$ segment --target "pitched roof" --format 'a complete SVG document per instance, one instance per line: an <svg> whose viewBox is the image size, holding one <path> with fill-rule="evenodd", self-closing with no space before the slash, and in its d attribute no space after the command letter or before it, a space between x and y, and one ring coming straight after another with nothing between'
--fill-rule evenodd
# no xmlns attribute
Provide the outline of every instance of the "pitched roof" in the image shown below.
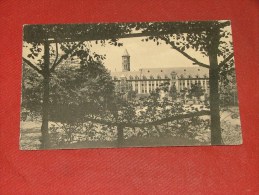
<svg viewBox="0 0 259 195"><path fill-rule="evenodd" d="M142 79L146 77L147 78L162 78L162 79L171 77L171 74L176 74L178 78L190 78L188 77L196 78L197 76L201 78L208 77L209 71L207 68L199 67L200 66L195 66L193 67L185 67L165 68L145 68L141 69L138 71L134 71L116 72L112 72L111 75L112 77L116 77L118 80L122 75L128 79L130 79L130 77L135 79L137 75L137 77Z"/></svg>
<svg viewBox="0 0 259 195"><path fill-rule="evenodd" d="M136 75L139 79L141 77L140 72L141 71L125 71L123 72L111 72L111 76L114 78L115 77L118 79L122 77L127 77L125 78L129 79L131 75L133 78L136 78Z"/></svg>
<svg viewBox="0 0 259 195"><path fill-rule="evenodd" d="M128 49L125 49L122 56L130 56L127 50Z"/></svg>
<svg viewBox="0 0 259 195"><path fill-rule="evenodd" d="M187 78L189 75L193 77L199 76L200 77L204 77L204 75L207 75L208 77L208 69L202 67L196 66L194 67L184 67L166 68L153 68L147 69L149 68L142 69L142 73L143 75L148 76L152 75L154 76L159 75L162 77L166 76L170 76L170 75L175 73L180 79L180 77Z"/></svg>

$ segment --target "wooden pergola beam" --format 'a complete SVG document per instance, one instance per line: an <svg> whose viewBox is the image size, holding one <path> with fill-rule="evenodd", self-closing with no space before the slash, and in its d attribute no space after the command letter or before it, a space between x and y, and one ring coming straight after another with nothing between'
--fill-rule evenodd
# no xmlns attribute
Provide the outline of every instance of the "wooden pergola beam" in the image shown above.
<svg viewBox="0 0 259 195"><path fill-rule="evenodd" d="M204 110L202 111L200 111L183 114L179 115L175 115L168 117L167 117L153 121L147 122L141 122L143 123L137 122L117 122L107 121L103 119L91 118L85 118L86 121L88 121L106 125L113 126L118 126L135 128L136 127L142 128L147 126L151 126L160 125L164 123L171 122L177 120L189 118L194 117L210 115L210 111Z"/></svg>
<svg viewBox="0 0 259 195"><path fill-rule="evenodd" d="M24 25L23 33L23 41L27 42L38 43L43 43L47 41L50 43L73 42L87 41L102 40L117 39L128 38L141 37L154 36L158 36L170 34L187 33L197 32L208 31L215 27L222 28L230 25L230 21L223 21L219 23L219 21L196 21L192 22L163 22L163 27L160 28L160 22L151 22L133 23L107 23L85 24L69 24L35 25ZM132 30L130 26L128 31L134 30L136 33L132 32L124 33L118 32L112 27L115 25L121 25L121 28L123 28L128 25L128 26L133 25ZM133 29L135 24L143 25L143 29L140 33ZM109 28L105 32L97 31L101 24ZM149 27L151 23L152 28ZM119 30L120 26L117 27Z"/></svg>

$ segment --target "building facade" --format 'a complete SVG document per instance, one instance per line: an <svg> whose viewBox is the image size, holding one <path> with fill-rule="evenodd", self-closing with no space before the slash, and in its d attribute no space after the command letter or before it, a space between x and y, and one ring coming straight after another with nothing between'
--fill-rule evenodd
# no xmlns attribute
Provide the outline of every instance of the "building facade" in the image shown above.
<svg viewBox="0 0 259 195"><path fill-rule="evenodd" d="M111 75L115 83L116 88L121 92L124 92L130 88L130 89L134 91L138 94L149 94L150 92L155 90L161 86L165 83L169 83L168 87L170 88L174 85L178 93L183 90L190 89L193 84L198 84L203 88L204 92L208 94L209 88L209 74L208 69L194 65L193 67L183 67L161 68L147 68L139 69L139 71L130 71L130 56L127 50L125 50L122 56L122 71L118 72L111 72Z"/></svg>

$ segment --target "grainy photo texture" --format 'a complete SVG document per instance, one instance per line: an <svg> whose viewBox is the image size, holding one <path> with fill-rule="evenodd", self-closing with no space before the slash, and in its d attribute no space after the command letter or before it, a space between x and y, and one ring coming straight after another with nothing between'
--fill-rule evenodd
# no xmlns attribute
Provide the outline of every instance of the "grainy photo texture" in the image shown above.
<svg viewBox="0 0 259 195"><path fill-rule="evenodd" d="M237 93L231 25L230 21L193 21L189 22L154 22L120 23L24 25L23 30L23 66L20 138L20 150L91 148L140 147L173 146L222 145L237 145L242 143Z"/></svg>

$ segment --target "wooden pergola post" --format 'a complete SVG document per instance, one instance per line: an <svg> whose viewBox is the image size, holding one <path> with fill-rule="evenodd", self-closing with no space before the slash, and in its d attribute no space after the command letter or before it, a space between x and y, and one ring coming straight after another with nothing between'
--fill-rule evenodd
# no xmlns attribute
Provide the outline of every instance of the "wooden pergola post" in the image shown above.
<svg viewBox="0 0 259 195"><path fill-rule="evenodd" d="M47 41L45 41L44 44L44 59L43 78L43 93L42 112L42 122L41 131L42 135L41 142L41 147L42 149L46 149L50 147L50 141L48 128L49 114L49 97L50 89L49 85L50 81L50 60L49 47L50 43Z"/></svg>
<svg viewBox="0 0 259 195"><path fill-rule="evenodd" d="M122 147L124 143L124 132L123 131L124 127L120 124L118 124L117 127L117 145L118 147Z"/></svg>
<svg viewBox="0 0 259 195"><path fill-rule="evenodd" d="M220 107L219 86L219 69L217 56L218 52L219 40L219 31L220 29L216 27L211 27L211 29L207 31L208 37L208 53L210 65L209 72L209 76L210 96L210 102L211 122L210 126L211 128L211 144L214 145L221 145L222 143L221 129L220 120Z"/></svg>

